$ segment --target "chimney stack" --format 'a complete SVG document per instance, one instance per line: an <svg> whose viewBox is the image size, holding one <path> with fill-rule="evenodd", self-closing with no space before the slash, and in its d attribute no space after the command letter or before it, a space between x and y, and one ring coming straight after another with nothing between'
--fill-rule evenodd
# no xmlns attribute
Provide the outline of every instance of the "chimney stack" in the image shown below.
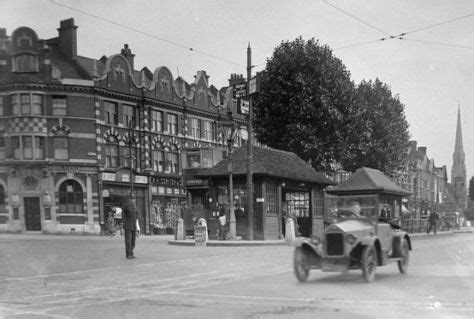
<svg viewBox="0 0 474 319"><path fill-rule="evenodd" d="M129 63L132 73L134 70L134 56L136 55L131 53L131 49L129 48L128 44L124 44L124 48L121 51L121 55L125 57Z"/></svg>
<svg viewBox="0 0 474 319"><path fill-rule="evenodd" d="M63 20L60 23L60 28L58 29L59 35L59 47L62 53L69 59L74 60L77 56L77 26L75 26L73 17L69 19Z"/></svg>

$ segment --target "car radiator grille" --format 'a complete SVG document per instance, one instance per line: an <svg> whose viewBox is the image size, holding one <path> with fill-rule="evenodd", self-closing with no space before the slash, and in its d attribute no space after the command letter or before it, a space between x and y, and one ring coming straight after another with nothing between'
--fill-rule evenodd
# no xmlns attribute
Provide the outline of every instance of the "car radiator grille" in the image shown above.
<svg viewBox="0 0 474 319"><path fill-rule="evenodd" d="M344 254L344 237L342 233L331 233L326 235L327 255L330 256L339 256Z"/></svg>

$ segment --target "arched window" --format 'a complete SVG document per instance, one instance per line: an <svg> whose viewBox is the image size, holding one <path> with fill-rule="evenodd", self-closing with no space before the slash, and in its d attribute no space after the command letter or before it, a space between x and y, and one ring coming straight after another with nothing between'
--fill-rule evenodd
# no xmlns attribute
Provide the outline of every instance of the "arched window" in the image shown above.
<svg viewBox="0 0 474 319"><path fill-rule="evenodd" d="M84 214L83 204L83 191L81 185L77 181L73 180L66 180L60 185L59 190L59 214Z"/></svg>
<svg viewBox="0 0 474 319"><path fill-rule="evenodd" d="M119 166L119 147L117 139L115 136L109 136L107 143L105 146L105 167L108 168L118 168Z"/></svg>
<svg viewBox="0 0 474 319"><path fill-rule="evenodd" d="M157 142L159 143L156 143L155 148L152 152L153 171L159 172L163 172L164 170L164 152L163 145L161 142Z"/></svg>
<svg viewBox="0 0 474 319"><path fill-rule="evenodd" d="M178 174L179 172L179 154L178 149L176 145L172 144L170 147L169 152L167 152L167 165L166 172L169 173Z"/></svg>

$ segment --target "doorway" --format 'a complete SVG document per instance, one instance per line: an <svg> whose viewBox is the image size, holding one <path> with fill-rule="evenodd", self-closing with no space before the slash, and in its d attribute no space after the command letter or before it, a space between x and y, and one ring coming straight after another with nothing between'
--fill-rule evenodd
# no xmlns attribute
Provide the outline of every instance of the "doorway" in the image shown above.
<svg viewBox="0 0 474 319"><path fill-rule="evenodd" d="M40 201L39 197L24 197L24 209L25 223L25 227L26 231L41 231L41 220L40 205Z"/></svg>

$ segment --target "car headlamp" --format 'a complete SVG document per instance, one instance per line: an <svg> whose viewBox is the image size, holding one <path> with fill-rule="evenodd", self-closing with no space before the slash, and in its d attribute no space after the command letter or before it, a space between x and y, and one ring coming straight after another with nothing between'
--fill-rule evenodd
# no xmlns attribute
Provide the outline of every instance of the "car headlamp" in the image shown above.
<svg viewBox="0 0 474 319"><path fill-rule="evenodd" d="M351 245L353 245L357 240L357 239L354 235L350 234L349 233L346 237L346 242L350 244Z"/></svg>
<svg viewBox="0 0 474 319"><path fill-rule="evenodd" d="M321 243L321 239L317 236L316 235L312 235L310 239L310 242L315 245L317 245Z"/></svg>

